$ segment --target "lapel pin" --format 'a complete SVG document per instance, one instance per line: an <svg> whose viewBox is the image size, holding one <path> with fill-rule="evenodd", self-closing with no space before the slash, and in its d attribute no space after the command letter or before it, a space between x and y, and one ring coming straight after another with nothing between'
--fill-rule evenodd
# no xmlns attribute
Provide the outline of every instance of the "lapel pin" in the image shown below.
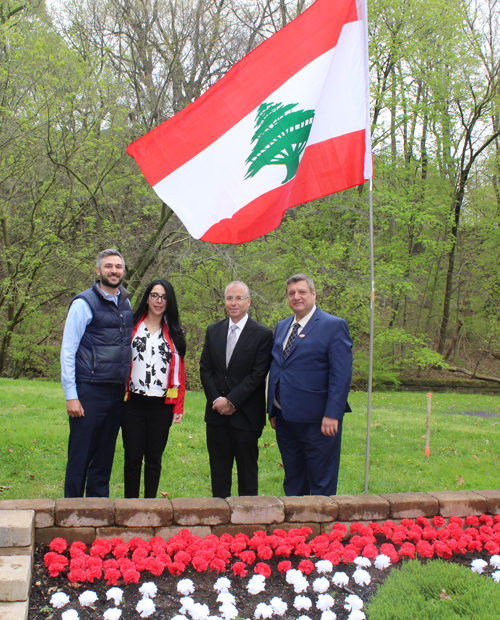
<svg viewBox="0 0 500 620"><path fill-rule="evenodd" d="M305 336L305 334L299 334L299 337L304 338Z"/></svg>

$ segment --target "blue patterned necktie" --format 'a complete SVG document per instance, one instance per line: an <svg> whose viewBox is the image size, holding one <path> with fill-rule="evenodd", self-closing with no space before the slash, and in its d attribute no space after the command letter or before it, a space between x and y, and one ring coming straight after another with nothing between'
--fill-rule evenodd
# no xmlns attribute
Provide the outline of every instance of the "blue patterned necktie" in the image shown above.
<svg viewBox="0 0 500 620"><path fill-rule="evenodd" d="M284 349L283 354L283 359L286 360L289 355L294 341L297 337L299 328L300 328L300 323L294 323L292 330L289 336ZM276 385L275 392L275 399L278 404L280 404L280 382L278 381Z"/></svg>
<svg viewBox="0 0 500 620"><path fill-rule="evenodd" d="M294 323L292 330L285 346L283 353L283 359L286 360L290 353L293 343L297 337L299 328L300 328L300 324L298 323Z"/></svg>

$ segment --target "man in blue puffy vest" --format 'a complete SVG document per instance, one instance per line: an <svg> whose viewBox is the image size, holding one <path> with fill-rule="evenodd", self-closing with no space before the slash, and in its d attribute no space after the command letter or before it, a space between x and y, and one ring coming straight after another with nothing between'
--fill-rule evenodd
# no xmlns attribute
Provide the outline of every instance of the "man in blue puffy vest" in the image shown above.
<svg viewBox="0 0 500 620"><path fill-rule="evenodd" d="M97 257L96 268L97 280L92 287L76 296L71 302L65 326L61 354L62 383L65 393L70 429L65 486L65 497L104 497L109 497L109 486L116 441L121 422L125 389L131 362L132 313L128 293L121 283L125 275L125 262L122 255L115 249L103 250Z"/></svg>

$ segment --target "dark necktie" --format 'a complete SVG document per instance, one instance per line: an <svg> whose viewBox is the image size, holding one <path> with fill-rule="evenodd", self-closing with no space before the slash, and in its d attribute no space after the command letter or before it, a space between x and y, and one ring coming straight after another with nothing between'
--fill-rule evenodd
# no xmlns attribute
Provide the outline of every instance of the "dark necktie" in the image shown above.
<svg viewBox="0 0 500 620"><path fill-rule="evenodd" d="M286 343L283 353L283 359L286 360L289 355L294 341L297 337L300 326L298 322L294 323L294 324L291 332ZM276 385L275 392L275 399L278 404L280 404L280 382L278 381Z"/></svg>

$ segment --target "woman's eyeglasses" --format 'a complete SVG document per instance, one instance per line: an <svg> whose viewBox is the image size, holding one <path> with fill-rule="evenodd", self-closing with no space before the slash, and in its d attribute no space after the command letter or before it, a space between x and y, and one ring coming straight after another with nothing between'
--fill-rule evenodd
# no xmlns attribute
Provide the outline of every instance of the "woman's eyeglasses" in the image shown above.
<svg viewBox="0 0 500 620"><path fill-rule="evenodd" d="M155 292L151 292L148 296L154 300L155 300L159 298L161 301L166 302L167 302L167 295L161 295Z"/></svg>

